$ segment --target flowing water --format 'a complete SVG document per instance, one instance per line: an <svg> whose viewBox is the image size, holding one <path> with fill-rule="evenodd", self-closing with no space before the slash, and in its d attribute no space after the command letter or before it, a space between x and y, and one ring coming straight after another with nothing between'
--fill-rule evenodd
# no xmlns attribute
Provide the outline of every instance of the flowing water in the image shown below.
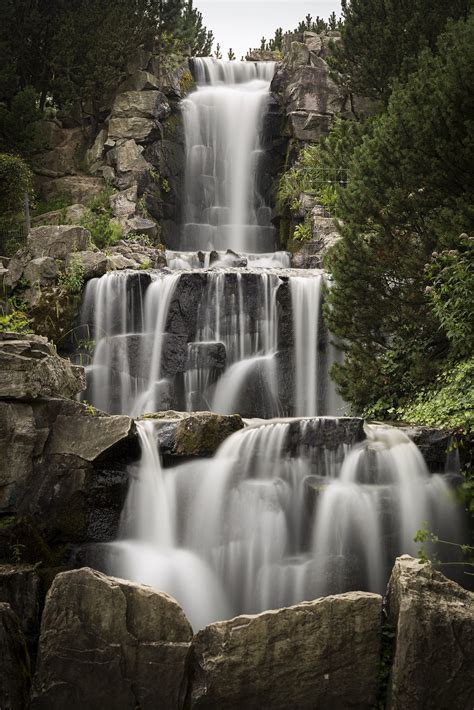
<svg viewBox="0 0 474 710"><path fill-rule="evenodd" d="M412 538L423 524L449 540L460 540L459 515L446 475L430 475L418 448L400 431L380 426L366 426L365 436L342 417L345 408L328 373L341 356L324 326L322 311L327 274L319 270L291 270L289 253L278 251L271 206L260 185L265 156L264 124L274 64L193 60L197 89L182 103L186 148L185 206L180 251L167 251L167 269L114 272L89 282L83 299L81 322L88 383L86 399L107 412L133 415L169 409L237 413L251 419L245 429L228 438L213 457L164 468L159 455L159 422L137 421L143 457L130 471L131 482L117 541L109 546L107 571L163 589L178 598L196 629L216 620L354 589L383 592L395 555L416 552Z"/></svg>
<svg viewBox="0 0 474 710"><path fill-rule="evenodd" d="M158 455L156 424L152 421L138 423L142 445L142 460L135 471L121 523L119 540L111 546L108 569L115 574L158 587L177 597L195 628L242 613L253 613L348 590L364 590L383 593L395 555L415 552L413 537L424 522L449 539L460 539L457 505L444 475L430 475L419 451L403 432L380 426L366 426L367 439L361 442L333 443L344 420L330 419L275 420L251 425L227 439L212 459L183 464L163 470Z"/></svg>

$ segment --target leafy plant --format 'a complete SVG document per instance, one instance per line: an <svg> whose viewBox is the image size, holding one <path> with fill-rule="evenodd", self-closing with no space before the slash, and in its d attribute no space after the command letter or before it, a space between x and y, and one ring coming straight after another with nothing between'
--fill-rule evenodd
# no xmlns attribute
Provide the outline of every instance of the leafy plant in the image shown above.
<svg viewBox="0 0 474 710"><path fill-rule="evenodd" d="M114 244L122 238L123 232L121 225L116 222L112 221L113 214L110 202L110 197L117 191L111 187L106 187L101 193L90 201L87 213L83 215L80 222L82 226L90 231L92 240L95 245L100 248L105 248Z"/></svg>
<svg viewBox="0 0 474 710"><path fill-rule="evenodd" d="M429 530L427 522L424 522L422 528L418 530L414 538L414 542L423 543L418 551L418 557L421 562L432 562L435 566L448 565L460 565L474 568L474 547L467 544L461 544L441 539L435 534ZM442 545L447 546L452 549L456 553L462 553L466 559L462 561L457 560L441 561L435 552L430 553L426 544L435 545ZM474 576L474 572L463 571L470 576Z"/></svg>
<svg viewBox="0 0 474 710"><path fill-rule="evenodd" d="M80 293L84 284L84 273L85 275L84 267L77 254L73 254L69 263L65 271L59 276L58 280L59 286L69 293L73 294Z"/></svg>
<svg viewBox="0 0 474 710"><path fill-rule="evenodd" d="M312 238L312 228L310 219L306 219L303 223L298 224L295 228L293 235L293 239L297 241L302 242L310 241Z"/></svg>
<svg viewBox="0 0 474 710"><path fill-rule="evenodd" d="M0 331L5 332L27 333L32 332L30 325L30 321L26 311L26 305L14 298L10 298L7 303L6 308L0 307Z"/></svg>

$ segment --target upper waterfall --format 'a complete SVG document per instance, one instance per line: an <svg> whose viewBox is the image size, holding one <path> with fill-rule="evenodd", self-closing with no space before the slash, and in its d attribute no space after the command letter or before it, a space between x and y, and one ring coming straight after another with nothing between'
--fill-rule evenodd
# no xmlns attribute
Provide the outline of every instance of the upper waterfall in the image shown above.
<svg viewBox="0 0 474 710"><path fill-rule="evenodd" d="M271 211L260 188L259 175L264 155L262 128L270 94L270 85L275 69L275 62L226 62L210 58L194 59L194 71L198 88L182 102L186 150L186 169L184 222L181 249L190 251L231 249L241 252L270 252L276 249L276 233L271 221Z"/></svg>

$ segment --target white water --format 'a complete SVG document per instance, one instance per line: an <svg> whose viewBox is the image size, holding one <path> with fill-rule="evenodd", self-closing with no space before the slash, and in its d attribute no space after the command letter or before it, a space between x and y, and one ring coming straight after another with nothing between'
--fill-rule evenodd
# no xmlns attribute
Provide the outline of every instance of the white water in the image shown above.
<svg viewBox="0 0 474 710"><path fill-rule="evenodd" d="M241 252L267 252L275 249L275 231L271 223L271 211L258 191L257 178L261 158L263 154L261 139L262 125L268 102L270 84L275 68L275 63L224 62L208 58L194 60L197 89L183 101L183 110L186 150L186 174L185 187L186 203L182 247L187 250L232 249Z"/></svg>
<svg viewBox="0 0 474 710"><path fill-rule="evenodd" d="M452 496L443 476L430 476L416 446L401 431L379 427L367 427L368 440L349 449L346 445L324 447L325 431L337 432L338 420L279 420L249 427L226 440L212 460L200 460L163 471L158 457L154 421L139 423L143 457L132 483L122 518L120 540L111 547L108 571L140 582L152 584L178 598L196 629L210 622L243 613L253 613L351 589L383 592L395 555L414 551L413 536L426 520L432 530L457 537L458 512ZM292 449L289 441L296 428L300 445Z"/></svg>

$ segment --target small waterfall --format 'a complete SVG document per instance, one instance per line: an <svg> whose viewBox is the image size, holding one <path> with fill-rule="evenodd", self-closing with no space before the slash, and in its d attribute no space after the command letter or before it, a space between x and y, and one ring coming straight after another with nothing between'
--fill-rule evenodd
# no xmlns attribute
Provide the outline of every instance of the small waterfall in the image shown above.
<svg viewBox="0 0 474 710"><path fill-rule="evenodd" d="M267 252L275 249L275 230L271 223L271 210L259 190L258 180L259 164L264 154L261 137L263 119L268 104L270 84L275 68L275 63L225 62L210 58L194 59L194 67L197 89L182 102L186 145L185 218L181 247L188 250L231 249L242 252Z"/></svg>
<svg viewBox="0 0 474 710"><path fill-rule="evenodd" d="M380 592L384 589L395 555L413 551L412 537L425 521L439 534L451 525L448 539L457 539L457 506L442 475L430 476L416 446L399 430L367 426L367 440L359 444L349 439L343 420L324 418L300 420L278 420L252 425L226 439L212 460L196 460L163 471L157 450L155 423L151 421L139 423L143 457L132 482L122 519L120 538L110 549L109 572L158 587L174 595L184 607L195 628L219 619L289 605L321 595L359 589Z"/></svg>

